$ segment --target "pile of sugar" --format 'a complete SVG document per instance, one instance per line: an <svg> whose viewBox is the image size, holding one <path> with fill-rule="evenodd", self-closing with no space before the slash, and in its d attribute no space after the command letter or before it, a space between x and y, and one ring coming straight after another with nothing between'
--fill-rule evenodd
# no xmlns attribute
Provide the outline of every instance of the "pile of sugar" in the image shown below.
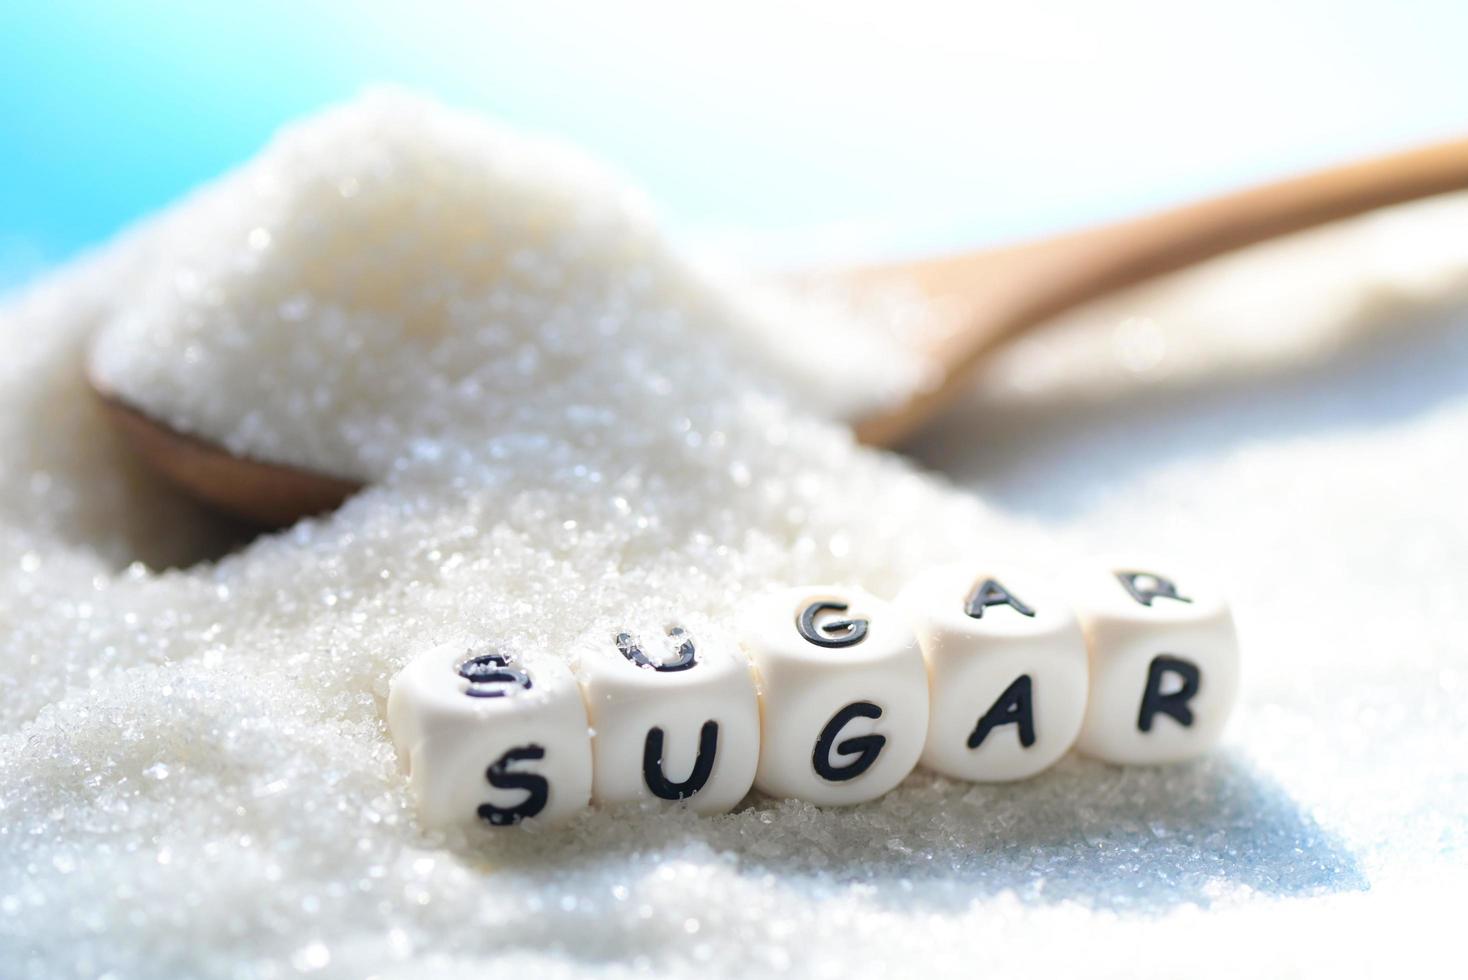
<svg viewBox="0 0 1468 980"><path fill-rule="evenodd" d="M895 458L856 447L844 426L821 420L912 382L922 370L880 333L816 311L786 320L680 259L619 187L573 157L437 107L390 95L337 111L287 133L256 162L0 312L0 446L0 817L0 972L23 976L613 974L841 976L907 970L1006 974L1116 961L1110 972L1133 972L1137 945L1196 974L1229 973L1283 904L1332 890L1290 921L1318 936L1371 928L1357 859L1235 751L1175 769L1115 770L1074 758L1020 786L965 786L918 773L880 802L841 811L761 800L725 817L592 810L569 828L470 841L422 832L380 718L388 678L418 649L444 638L478 634L537 657L572 648L583 633L674 616L706 643L728 642L730 612L751 590L803 581L847 581L889 595L917 568L963 554L1013 554L1052 570L1086 537L990 510ZM266 537L212 564L232 531L157 485L118 447L83 389L88 345L99 378L160 416L245 452L375 480L336 514ZM1215 914L1234 941L1197 958ZM1251 717L1287 737L1291 728L1260 708ZM1321 949L1318 965L1350 965L1343 952ZM1085 952L1054 939L1085 934Z"/></svg>
<svg viewBox="0 0 1468 980"><path fill-rule="evenodd" d="M844 319L828 302L782 303L769 287L696 266L669 246L638 196L570 148L499 129L486 120L440 109L399 95L381 94L358 106L326 115L286 132L254 162L182 207L155 238L151 267L99 335L91 367L99 380L182 430L202 433L237 451L371 480L423 462L422 456L467 450L476 456L570 440L635 462L653 447L621 444L630 432L654 440L674 425L759 391L815 414L850 417L880 405L919 380L923 365L881 321ZM671 436L697 449L696 432ZM726 427L710 416L698 424Z"/></svg>
<svg viewBox="0 0 1468 980"><path fill-rule="evenodd" d="M380 703L391 675L423 645L462 635L486 636L531 658L571 649L581 634L674 617L708 644L725 642L731 610L749 590L798 581L856 580L890 593L916 565L982 537L981 509L892 460L854 448L849 432L814 415L900 379L902 361L878 340L840 344L815 319L808 334L779 337L760 310L676 256L625 192L568 152L498 131L485 122L393 95L331 113L285 134L257 160L83 268L37 290L5 315L6 338L25 352L6 366L4 695L5 840L20 860L6 863L2 928L35 943L41 968L115 966L105 949L190 971L199 964L313 961L317 954L387 963L403 952L496 951L533 907L505 904L529 893L474 869L498 862L483 845L427 838L418 831L382 726ZM170 538L175 563L214 548L210 522L129 466L79 387L87 339L96 336L90 370L109 387L175 424L249 453L378 481L334 515L258 541L217 563L158 573L128 559L159 559L155 536ZM613 940L607 927L519 943L529 953ZM470 928L463 886L497 911ZM599 814L584 835L627 825ZM762 830L770 814L729 818Z"/></svg>

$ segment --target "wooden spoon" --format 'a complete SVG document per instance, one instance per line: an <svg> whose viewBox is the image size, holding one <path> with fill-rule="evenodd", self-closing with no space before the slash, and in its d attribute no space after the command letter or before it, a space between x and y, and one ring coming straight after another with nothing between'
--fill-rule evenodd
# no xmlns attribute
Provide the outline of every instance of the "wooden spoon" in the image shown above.
<svg viewBox="0 0 1468 980"><path fill-rule="evenodd" d="M881 413L856 421L855 432L863 443L890 446L923 426L959 393L977 365L996 348L1056 316L1102 296L1238 248L1386 206L1468 187L1468 140L1464 138L1326 170L1151 215L1041 241L947 257L855 269L848 274L856 281L874 284L903 283L958 314L960 328L935 341L931 361L942 369L935 383ZM296 467L238 456L213 443L173 430L92 380L110 418L151 465L186 492L219 509L266 527L279 527L335 507L362 486L358 483Z"/></svg>

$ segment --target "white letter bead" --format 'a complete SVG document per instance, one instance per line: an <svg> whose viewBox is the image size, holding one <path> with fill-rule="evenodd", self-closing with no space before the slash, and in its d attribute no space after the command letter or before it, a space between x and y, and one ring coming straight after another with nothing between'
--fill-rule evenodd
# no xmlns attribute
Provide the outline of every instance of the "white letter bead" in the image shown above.
<svg viewBox="0 0 1468 980"><path fill-rule="evenodd" d="M979 781L1007 781L1032 776L1057 761L1075 742L1085 715L1088 686L1087 651L1080 627L1068 604L1032 576L1013 569L964 564L935 569L924 574L903 590L897 601L915 627L927 665L931 696L927 740L921 759L923 766L951 777Z"/></svg>
<svg viewBox="0 0 1468 980"><path fill-rule="evenodd" d="M856 589L813 587L784 591L751 604L742 622L742 643L757 672L761 698L761 749L754 786L767 795L807 800L819 804L853 804L878 797L897 785L917 763L927 730L928 700L926 671L914 633L895 607Z"/></svg>
<svg viewBox="0 0 1468 980"><path fill-rule="evenodd" d="M581 651L577 665L593 733L593 799L599 804L657 800L683 801L698 813L723 813L738 803L750 789L759 755L759 706L750 667L743 657L698 641L674 626L662 634L618 633Z"/></svg>
<svg viewBox="0 0 1468 980"><path fill-rule="evenodd" d="M1090 756L1120 764L1146 764L1179 761L1203 753L1217 741L1235 701L1239 676L1239 656L1232 617L1225 600L1206 578L1168 562L1126 558L1091 563L1072 578L1072 595L1089 647L1091 678L1089 705L1077 747Z"/></svg>
<svg viewBox="0 0 1468 980"><path fill-rule="evenodd" d="M549 659L531 664L488 648L449 644L426 652L407 665L391 682L387 711L390 735L405 760L424 826L506 826L532 817L538 822L556 822L588 806L592 777L590 738L582 695L568 666Z"/></svg>

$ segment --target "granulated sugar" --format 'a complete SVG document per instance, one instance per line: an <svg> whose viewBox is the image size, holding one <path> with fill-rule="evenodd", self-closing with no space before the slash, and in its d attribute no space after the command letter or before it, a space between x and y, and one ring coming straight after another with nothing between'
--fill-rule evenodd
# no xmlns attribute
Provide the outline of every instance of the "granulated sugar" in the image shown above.
<svg viewBox="0 0 1468 980"><path fill-rule="evenodd" d="M840 318L827 304L781 305L754 283L721 281L670 249L638 197L570 149L496 129L486 121L387 94L288 131L255 162L178 210L156 237L157 256L99 336L93 367L99 380L183 430L203 433L235 450L358 477L379 478L419 453L451 453L497 436L511 440L491 447L569 440L610 448L630 464L648 452L622 440L656 438L669 422L683 427L674 437L699 448L688 422L755 389L826 415L856 415L916 383L922 364L878 324Z"/></svg>
<svg viewBox="0 0 1468 980"><path fill-rule="evenodd" d="M1374 712L1374 738L1415 732L1425 751L1461 720L1462 667L1438 663L1427 730L1331 681L1263 669L1224 750L1191 766L1123 771L1076 759L1018 786L970 786L918 773L882 801L842 810L757 800L724 817L594 809L568 827L464 840L421 831L381 720L388 679L421 648L461 636L489 637L528 656L558 656L586 633L675 617L706 643L728 643L733 608L753 590L812 581L850 582L889 596L918 568L965 554L1009 554L1051 572L1080 549L1147 526L1139 501L1106 503L1096 526L985 506L895 457L857 447L837 417L890 397L924 372L879 325L744 292L693 267L665 243L629 194L572 155L401 96L380 96L291 130L253 164L0 311L0 442L0 975L29 976L531 975L788 973L794 975L1235 972L1243 966L1359 968L1361 949L1324 940L1434 922L1414 896L1448 892L1425 856L1438 847L1460 869L1462 781L1399 781L1413 826L1350 778L1394 771L1384 760L1324 758L1314 728L1339 711ZM114 441L82 381L92 337L98 378L159 417L247 453L374 481L336 513L254 541L212 564L235 532L153 482ZM1226 524L1202 534L1171 510L1175 536L1237 573ZM1205 490L1234 464L1224 458L1192 475L1163 474L1152 501ZM1277 648L1245 630L1245 670ZM1383 858L1399 826L1413 860ZM1410 583L1385 581L1374 595L1406 594ZM1245 593L1287 623L1269 594ZM1378 965L1402 968L1400 947ZM1283 459L1249 458L1282 473Z"/></svg>

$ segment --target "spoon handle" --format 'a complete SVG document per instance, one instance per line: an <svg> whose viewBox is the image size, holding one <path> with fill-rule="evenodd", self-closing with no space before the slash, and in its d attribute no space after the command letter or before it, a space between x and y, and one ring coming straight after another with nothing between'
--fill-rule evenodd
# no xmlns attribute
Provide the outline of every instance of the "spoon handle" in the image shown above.
<svg viewBox="0 0 1468 980"><path fill-rule="evenodd" d="M1468 138L1461 138L1295 177L1154 214L1030 244L880 270L880 276L909 278L931 297L957 303L963 326L936 344L935 360L943 370L937 383L894 411L859 422L856 431L862 442L886 446L911 433L956 395L975 367L997 347L1035 326L1090 300L1255 243L1394 204L1468 188Z"/></svg>

